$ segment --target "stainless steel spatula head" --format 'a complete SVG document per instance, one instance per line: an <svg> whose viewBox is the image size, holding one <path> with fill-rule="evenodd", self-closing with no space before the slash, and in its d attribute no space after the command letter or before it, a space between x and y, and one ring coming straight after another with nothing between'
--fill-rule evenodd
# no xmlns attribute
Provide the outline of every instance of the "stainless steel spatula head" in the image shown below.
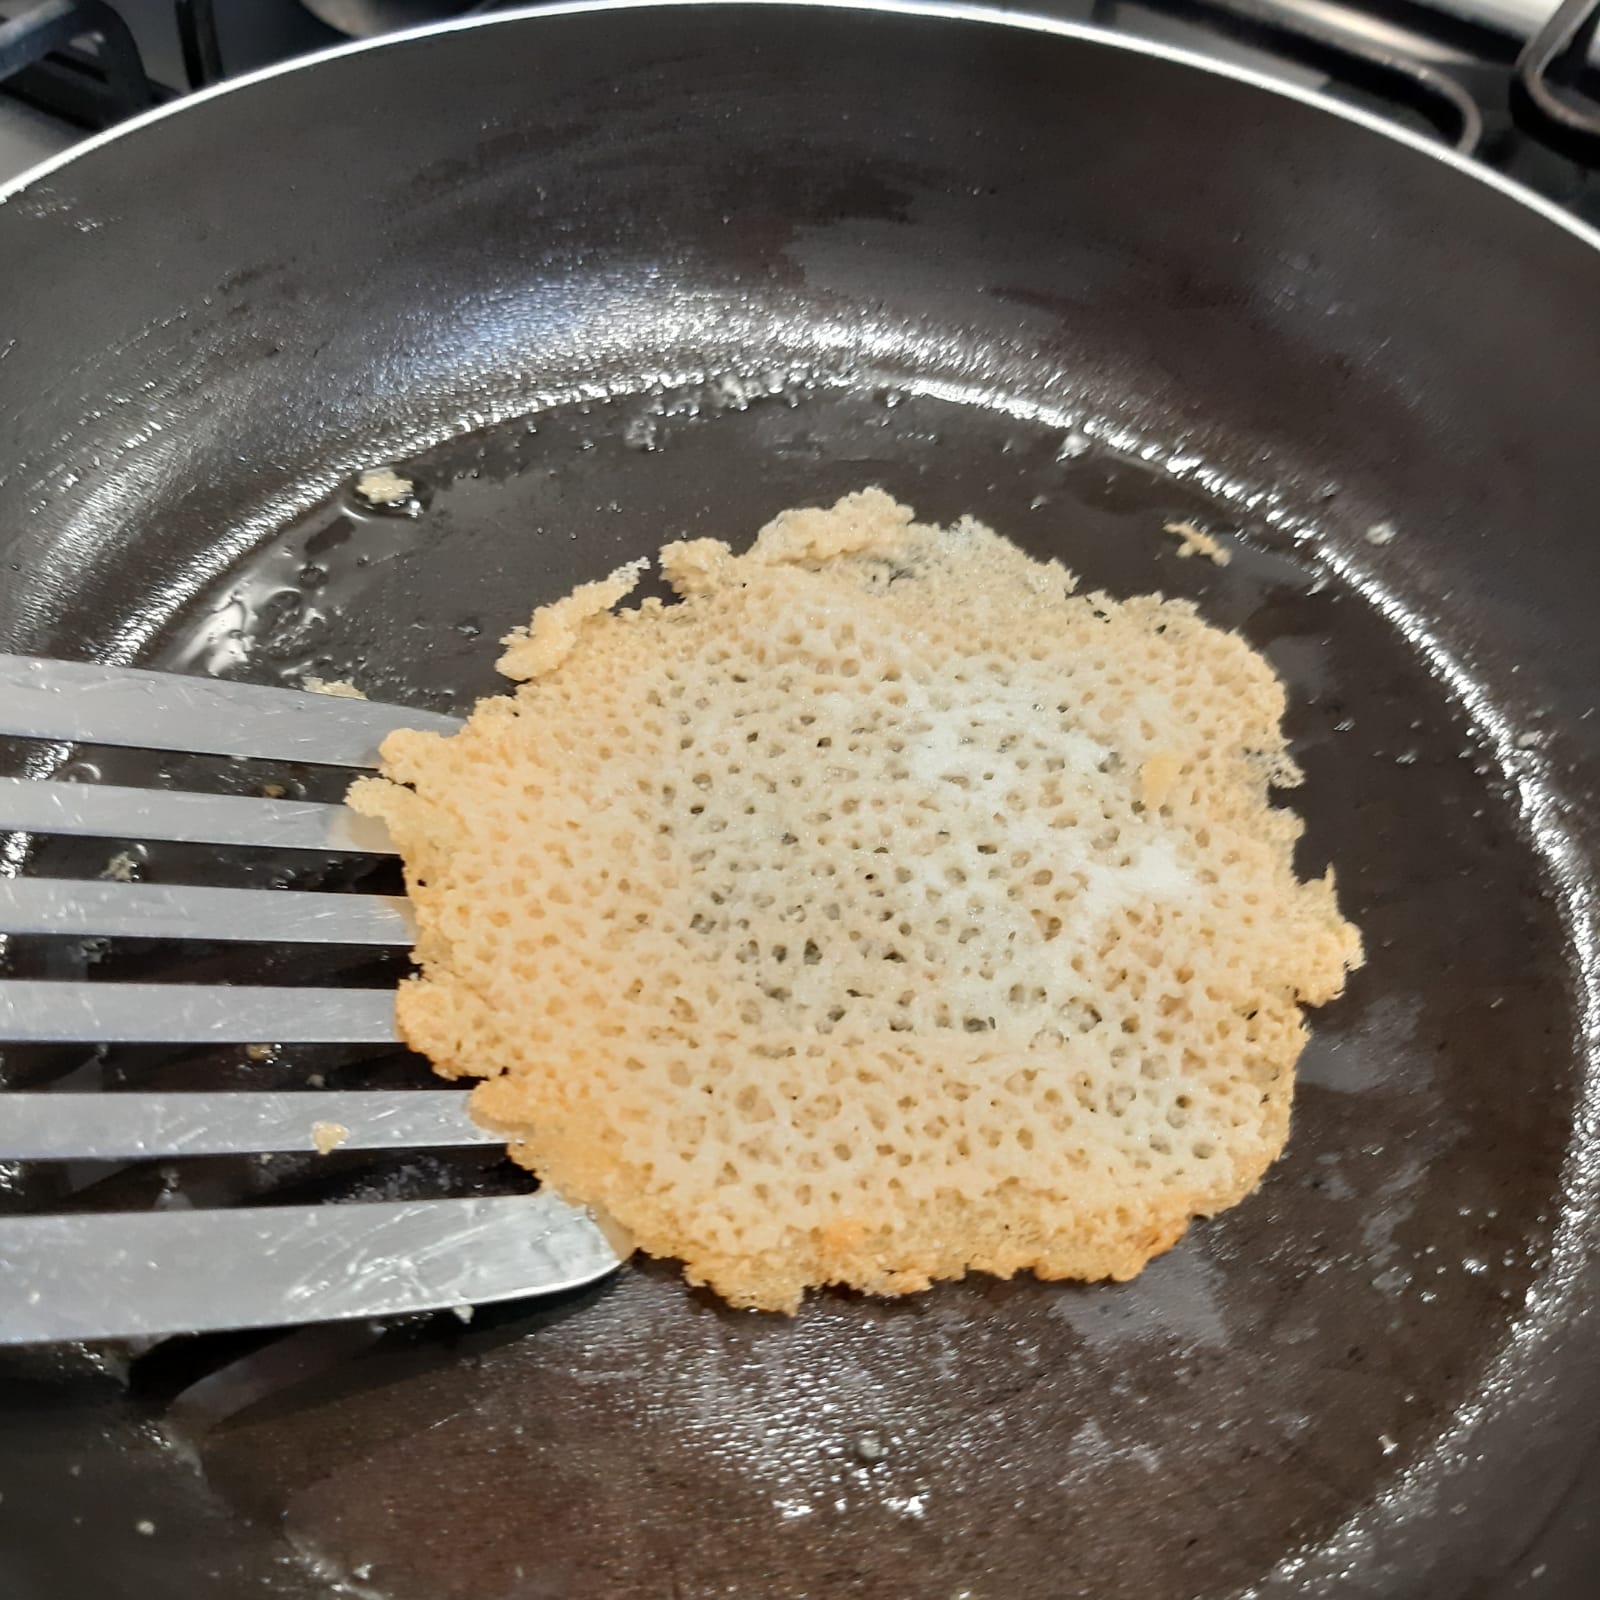
<svg viewBox="0 0 1600 1600"><path fill-rule="evenodd" d="M0 1215L0 1343L167 1334L425 1311L569 1290L600 1279L619 1265L619 1250L591 1216L546 1193L129 1211L62 1211ZM331 1092L309 1085L303 1090L152 1092L40 1089L0 1091L0 1162L124 1162L338 1150L419 1151L504 1142L467 1117L464 1093L443 1089ZM0 655L0 735L69 744L107 745L362 769L374 767L382 737L401 726L453 732L455 719L392 705L138 670ZM372 988L0 977L0 1063L11 1047L42 1044L396 1043L392 991ZM414 931L404 897L318 890L229 888L30 876L12 866L0 882L0 936L59 936L318 946L410 947ZM383 827L336 804L17 777L0 778L0 836L73 835L300 852L393 855Z"/></svg>

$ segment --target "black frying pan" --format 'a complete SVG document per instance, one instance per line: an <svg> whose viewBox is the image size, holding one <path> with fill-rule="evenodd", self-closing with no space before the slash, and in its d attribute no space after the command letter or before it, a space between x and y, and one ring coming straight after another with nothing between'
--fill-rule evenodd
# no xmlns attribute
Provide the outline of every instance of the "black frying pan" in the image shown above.
<svg viewBox="0 0 1600 1600"><path fill-rule="evenodd" d="M1183 592L1269 653L1290 686L1309 871L1332 859L1371 956L1344 1000L1316 1016L1288 1153L1258 1194L1120 1288L974 1280L894 1304L824 1293L793 1321L728 1312L653 1264L564 1302L430 1322L7 1357L0 1369L0 1590L11 1600L367 1593L417 1600L775 1597L1587 1597L1597 1592L1594 803L1600 755L1594 445L1600 414L1600 241L1473 168L1351 116L1189 60L1061 27L907 9L698 5L566 8L357 51L198 98L36 178L0 204L0 648L273 676L354 674L373 694L457 707L493 686L494 637L552 594L684 533L746 538L775 509L879 482L934 519L970 511L1114 590ZM10 1205L218 1202L247 1188L294 1196L501 1184L503 1167L373 1169L335 1165L13 1174ZM7 1058L11 1084L138 1085L422 1081L416 1062L354 1054L284 1060L133 1050ZM427 504L411 521L363 513L341 487L358 467L405 458ZM1181 561L1159 528L1178 517L1242 535L1232 567ZM270 866L152 855L151 875L257 882ZM130 946L104 954L107 976L178 973L170 951ZM82 948L13 946L13 971L72 973ZM188 968L232 972L218 951L185 951ZM37 870L84 870L60 847Z"/></svg>

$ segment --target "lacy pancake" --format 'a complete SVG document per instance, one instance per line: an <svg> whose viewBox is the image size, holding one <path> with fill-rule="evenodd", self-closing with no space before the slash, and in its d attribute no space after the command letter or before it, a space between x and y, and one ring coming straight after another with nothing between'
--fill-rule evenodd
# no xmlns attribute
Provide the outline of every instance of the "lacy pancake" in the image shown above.
<svg viewBox="0 0 1600 1600"><path fill-rule="evenodd" d="M511 1153L572 1202L590 1204L736 1305L792 1311L812 1284L903 1294L967 1272L1128 1279L1187 1227L1247 1195L1285 1143L1304 1007L1338 995L1361 943L1338 909L1331 878L1298 882L1291 855L1301 824L1269 791L1299 781L1279 730L1285 696L1266 661L1181 601L1082 594L1059 564L1037 562L970 518L940 529L870 488L826 509L784 512L740 555L711 539L667 545L659 559L679 602L615 609L639 580L641 561L538 611L500 661L516 693L482 701L456 737L399 732L384 744L385 777L357 783L351 804L387 822L402 852L419 923L419 974L398 995L401 1033L447 1076L481 1076L473 1111L509 1137Z"/></svg>

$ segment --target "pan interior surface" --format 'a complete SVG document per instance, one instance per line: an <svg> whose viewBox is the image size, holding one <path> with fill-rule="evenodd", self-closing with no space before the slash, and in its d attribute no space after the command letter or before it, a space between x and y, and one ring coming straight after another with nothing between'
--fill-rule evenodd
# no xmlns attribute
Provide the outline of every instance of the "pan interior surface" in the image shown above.
<svg viewBox="0 0 1600 1600"><path fill-rule="evenodd" d="M1266 653L1288 686L1304 873L1333 864L1369 963L1312 1023L1289 1149L1258 1193L1120 1287L974 1279L896 1303L821 1293L793 1321L731 1312L655 1263L561 1301L379 1329L365 1325L0 1361L0 1505L28 1531L0 1556L8 1593L326 1594L331 1588L418 1600L678 1594L1016 1596L1458 1595L1486 1575L1511 1583L1593 1438L1580 1398L1587 1200L1584 947L1574 941L1593 824L1561 807L1592 792L1595 732L1580 716L1597 665L1578 599L1597 559L1576 541L1581 431L1549 391L1594 373L1576 339L1526 375L1514 347L1600 287L1592 250L1467 179L1305 106L1099 43L929 16L685 6L633 15L625 43L603 13L509 23L330 61L271 87L332 110L318 132L277 133L255 86L197 108L264 185L247 224L203 183L191 208L204 266L56 343L0 363L7 413L34 405L0 496L16 581L0 599L0 647L115 656L266 681L351 677L373 697L454 710L495 689L496 640L535 606L677 536L747 540L773 512L877 483L933 521L970 513L1113 594L1179 593ZM8 1083L143 1086L426 1083L414 1059L127 1050L3 1062ZM0 207L0 262L35 245L88 292L60 217L97 218L133 260L156 259L120 188L159 179L177 137L166 122ZM242 1192L239 1172L197 1163L176 1171L19 1174L11 1202L214 1204ZM356 1161L249 1175L251 1189L288 1198L505 1183L499 1166L372 1168ZM219 953L40 946L9 952L32 973L233 974ZM267 882L277 867L149 849L140 869L156 880ZM377 464L412 480L414 504L375 510L351 486ZM1548 299L1491 328L1479 311L1533 273ZM1220 534L1230 565L1179 557L1174 520ZM1447 310L1399 280L1448 263L1465 274ZM113 782L151 776L151 759L75 751ZM65 291L29 267L21 298L40 317ZM42 850L34 869L95 871L76 845ZM347 154L338 185L273 176ZM1119 141L1101 134L1130 97L1149 110ZM1492 366L1505 386L1494 406L1466 388ZM1386 265L1349 244L1381 225ZM1511 578L1487 540L1517 541Z"/></svg>

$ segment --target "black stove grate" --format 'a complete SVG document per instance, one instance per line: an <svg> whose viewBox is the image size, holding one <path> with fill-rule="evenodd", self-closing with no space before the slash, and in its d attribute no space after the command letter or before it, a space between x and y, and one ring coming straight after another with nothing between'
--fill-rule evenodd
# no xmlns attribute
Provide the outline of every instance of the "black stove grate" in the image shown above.
<svg viewBox="0 0 1600 1600"><path fill-rule="evenodd" d="M23 7L6 7L6 20L0 20L0 79L7 91L78 126L100 129L146 109L164 96L149 79L132 32L113 6L101 0L37 0Z"/></svg>

